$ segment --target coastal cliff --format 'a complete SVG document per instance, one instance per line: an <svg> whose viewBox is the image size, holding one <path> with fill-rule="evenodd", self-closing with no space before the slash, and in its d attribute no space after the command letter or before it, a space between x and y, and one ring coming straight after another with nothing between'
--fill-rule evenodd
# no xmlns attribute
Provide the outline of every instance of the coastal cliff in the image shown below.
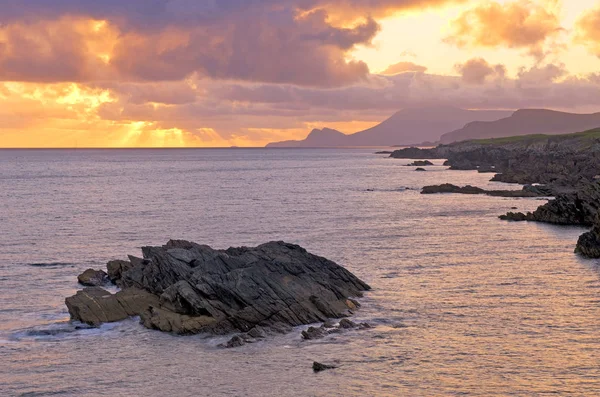
<svg viewBox="0 0 600 397"><path fill-rule="evenodd" d="M501 182L534 185L540 196L548 195L555 197L531 213L509 213L500 217L504 220L515 221L532 221L563 225L594 226L593 230L582 237L578 245L577 252L585 256L600 257L600 224L597 216L600 210L600 128L579 133L554 136L534 135L495 139L466 141L429 149L408 148L395 151L391 154L391 158L447 159L446 164L455 170L473 170L496 173L492 180ZM427 187L425 192L448 191L455 193L469 193L472 189L462 188L444 189L440 187Z"/></svg>

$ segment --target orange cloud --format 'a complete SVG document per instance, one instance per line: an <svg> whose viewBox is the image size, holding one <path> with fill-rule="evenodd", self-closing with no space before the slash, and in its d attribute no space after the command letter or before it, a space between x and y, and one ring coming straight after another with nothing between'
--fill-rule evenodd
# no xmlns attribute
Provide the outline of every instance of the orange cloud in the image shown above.
<svg viewBox="0 0 600 397"><path fill-rule="evenodd" d="M412 72L423 73L427 71L427 67L416 64L412 62L400 62L389 66L387 69L380 73L382 75L394 75L406 72Z"/></svg>
<svg viewBox="0 0 600 397"><path fill-rule="evenodd" d="M456 64L455 69L462 75L462 80L469 84L483 84L489 77L494 76L502 78L506 75L506 67L503 65L491 65L485 60L481 58L475 58L470 60L469 60L463 64Z"/></svg>
<svg viewBox="0 0 600 397"><path fill-rule="evenodd" d="M576 43L585 45L591 52L600 57L600 7L588 11L583 14L581 18L577 21L576 28L577 31L575 39Z"/></svg>
<svg viewBox="0 0 600 397"><path fill-rule="evenodd" d="M548 40L562 31L559 15L552 9L548 9L542 4L528 0L520 0L507 3L500 3L492 1L488 1L466 11L451 23L451 33L444 39L448 42L464 48L481 47L497 48L502 47L522 49L527 49L531 55L541 58L544 54L544 47Z"/></svg>
<svg viewBox="0 0 600 397"><path fill-rule="evenodd" d="M110 56L119 34L111 25L104 21L67 17L52 21L18 22L0 25L0 81L61 82L76 82L110 78L112 73L109 66Z"/></svg>

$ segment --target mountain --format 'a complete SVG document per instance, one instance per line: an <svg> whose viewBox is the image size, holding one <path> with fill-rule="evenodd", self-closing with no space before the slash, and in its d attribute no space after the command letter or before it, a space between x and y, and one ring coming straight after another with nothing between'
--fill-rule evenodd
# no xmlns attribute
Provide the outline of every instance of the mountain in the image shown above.
<svg viewBox="0 0 600 397"><path fill-rule="evenodd" d="M588 114L576 114L540 109L523 109L515 112L509 117L494 121L476 121L468 124L462 128L443 135L440 140L443 145L464 140L496 138L537 134L555 135L587 130L600 127L600 113Z"/></svg>
<svg viewBox="0 0 600 397"><path fill-rule="evenodd" d="M468 110L450 107L426 107L424 108L406 108L396 113L381 123L369 129L352 134L346 135L338 131L326 128L321 130L316 129L311 132L305 140L270 143L266 147L340 147L409 145L427 141L438 141L442 134L462 127L466 124L476 120L487 121L496 120L508 116L511 112L501 111L490 111Z"/></svg>
<svg viewBox="0 0 600 397"><path fill-rule="evenodd" d="M267 147L334 147L345 146L347 135L344 134L336 130L327 128L321 129L313 129L304 141L292 140L268 144Z"/></svg>

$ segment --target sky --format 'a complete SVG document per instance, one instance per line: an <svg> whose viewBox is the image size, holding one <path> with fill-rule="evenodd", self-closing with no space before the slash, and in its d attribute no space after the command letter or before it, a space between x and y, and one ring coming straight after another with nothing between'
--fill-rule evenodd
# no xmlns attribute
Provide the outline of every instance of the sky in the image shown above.
<svg viewBox="0 0 600 397"><path fill-rule="evenodd" d="M268 142L304 138L312 128L330 127L349 134L371 127L402 108L450 105L470 109L494 109L545 108L583 113L600 112L600 0L140 0L0 0L0 147L202 147L263 146Z"/></svg>

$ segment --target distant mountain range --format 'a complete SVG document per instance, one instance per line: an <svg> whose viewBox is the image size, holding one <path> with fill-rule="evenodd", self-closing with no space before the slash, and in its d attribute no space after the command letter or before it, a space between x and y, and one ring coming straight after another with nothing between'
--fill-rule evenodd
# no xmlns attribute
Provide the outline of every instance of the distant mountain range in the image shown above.
<svg viewBox="0 0 600 397"><path fill-rule="evenodd" d="M462 128L441 136L440 141L443 145L464 140L496 138L537 134L556 135L584 131L600 127L600 113L588 114L576 114L540 109L523 109L515 112L509 117L494 121L472 121Z"/></svg>
<svg viewBox="0 0 600 397"><path fill-rule="evenodd" d="M287 141L267 144L267 147L345 147L411 145L427 141L434 142L438 141L442 134L455 130L473 121L492 121L509 116L512 112L502 111L490 111L468 110L450 107L427 107L423 108L409 108L399 111L383 122L369 129L348 135L329 128L315 129L302 141Z"/></svg>

